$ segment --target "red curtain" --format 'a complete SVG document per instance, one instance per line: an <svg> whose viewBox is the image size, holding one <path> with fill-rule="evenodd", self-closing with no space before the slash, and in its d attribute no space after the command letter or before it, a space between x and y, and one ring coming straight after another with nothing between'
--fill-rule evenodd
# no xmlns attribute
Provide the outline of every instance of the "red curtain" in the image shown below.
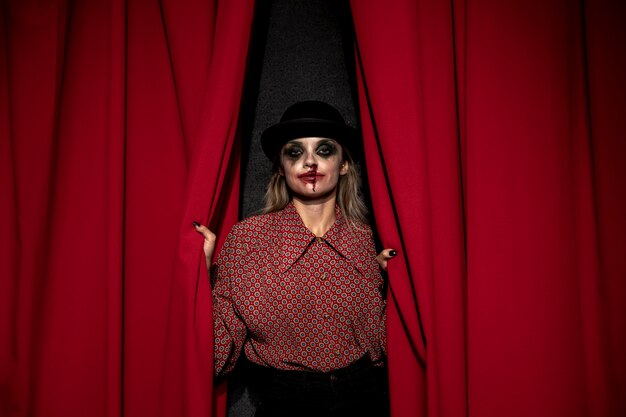
<svg viewBox="0 0 626 417"><path fill-rule="evenodd" d="M209 416L213 406L210 301L206 271L202 267L201 238L190 225L193 220L210 223L222 238L237 219L239 149L234 145L254 1L155 0L67 1L1 1L0 7L0 213L3 225L0 229L0 410L2 416Z"/></svg>
<svg viewBox="0 0 626 417"><path fill-rule="evenodd" d="M400 256L391 263L388 329L392 416L626 416L626 308L626 219L626 169L623 163L626 149L622 125L626 115L626 35L624 2L599 1L531 0L505 2L481 0L427 1L416 0L380 1L351 1L356 36L360 100L367 166L378 230L385 246L399 248Z"/></svg>

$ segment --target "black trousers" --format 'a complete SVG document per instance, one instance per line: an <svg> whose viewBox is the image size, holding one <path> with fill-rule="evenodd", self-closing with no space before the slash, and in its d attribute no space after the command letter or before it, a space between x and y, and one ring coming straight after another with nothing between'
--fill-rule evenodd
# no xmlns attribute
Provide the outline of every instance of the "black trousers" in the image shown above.
<svg viewBox="0 0 626 417"><path fill-rule="evenodd" d="M284 371L250 364L253 385L261 400L254 417L347 417L351 416L384 417L389 416L388 389L386 368L373 366L367 355L345 368L325 373L298 371Z"/></svg>

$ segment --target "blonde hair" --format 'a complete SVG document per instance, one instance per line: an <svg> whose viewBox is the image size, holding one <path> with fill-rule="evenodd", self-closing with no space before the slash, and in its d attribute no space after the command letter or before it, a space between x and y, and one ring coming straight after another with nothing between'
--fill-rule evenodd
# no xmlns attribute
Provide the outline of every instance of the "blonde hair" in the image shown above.
<svg viewBox="0 0 626 417"><path fill-rule="evenodd" d="M361 188L361 179L357 168L348 152L342 147L343 160L348 162L348 170L346 174L339 177L337 192L337 204L348 222L349 225L355 227L368 224L368 211L363 199ZM264 199L265 203L262 213L269 213L281 210L287 206L292 198L291 193L286 183L285 177L280 174L280 158L277 157L274 164L272 175L268 184Z"/></svg>

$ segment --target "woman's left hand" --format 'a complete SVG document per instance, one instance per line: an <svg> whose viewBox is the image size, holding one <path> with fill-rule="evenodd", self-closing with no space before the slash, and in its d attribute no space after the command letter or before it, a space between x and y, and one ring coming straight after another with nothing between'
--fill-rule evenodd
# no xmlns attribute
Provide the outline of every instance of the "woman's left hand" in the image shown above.
<svg viewBox="0 0 626 417"><path fill-rule="evenodd" d="M384 249L377 255L376 259L382 269L386 272L387 268L388 261L397 255L397 251L393 249Z"/></svg>

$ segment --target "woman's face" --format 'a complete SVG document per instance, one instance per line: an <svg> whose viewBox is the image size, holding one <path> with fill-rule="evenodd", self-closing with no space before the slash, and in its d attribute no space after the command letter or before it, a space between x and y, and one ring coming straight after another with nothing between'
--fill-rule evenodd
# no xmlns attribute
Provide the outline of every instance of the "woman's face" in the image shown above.
<svg viewBox="0 0 626 417"><path fill-rule="evenodd" d="M342 148L334 139L311 137L294 139L288 142L281 148L279 173L285 177L287 185L293 194L301 198L310 199L322 198L336 192L339 177L348 173L348 162L343 160Z"/></svg>

